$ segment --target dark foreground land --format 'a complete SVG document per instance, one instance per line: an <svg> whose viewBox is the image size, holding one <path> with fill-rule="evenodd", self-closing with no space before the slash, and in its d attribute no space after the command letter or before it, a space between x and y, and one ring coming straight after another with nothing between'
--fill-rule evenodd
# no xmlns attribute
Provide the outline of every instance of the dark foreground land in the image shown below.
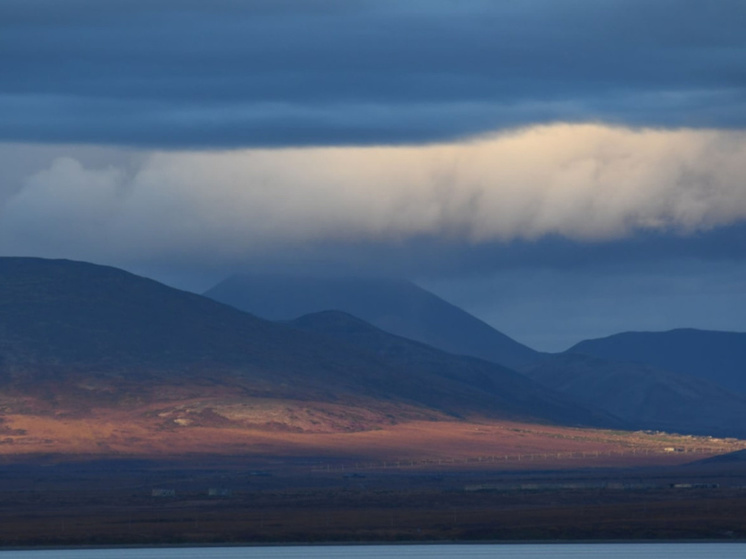
<svg viewBox="0 0 746 559"><path fill-rule="evenodd" d="M529 472L482 469L410 469L355 471L317 471L307 464L222 458L218 461L195 460L169 461L139 460L3 464L0 482L0 545L6 546L355 541L618 539L746 539L746 475L730 467L690 466L626 469L604 468Z"/></svg>

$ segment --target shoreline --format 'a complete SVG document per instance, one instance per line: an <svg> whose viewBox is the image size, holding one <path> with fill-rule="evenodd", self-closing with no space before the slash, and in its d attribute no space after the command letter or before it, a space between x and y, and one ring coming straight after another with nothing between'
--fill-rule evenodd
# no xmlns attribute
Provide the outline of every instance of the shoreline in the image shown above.
<svg viewBox="0 0 746 559"><path fill-rule="evenodd" d="M129 549L154 549L245 548L310 547L378 547L447 546L466 545L473 546L578 545L618 545L622 544L637 545L682 545L699 544L703 545L720 544L746 545L746 538L729 539L639 539L567 540L563 539L549 540L435 540L419 541L415 540L405 541L377 541L343 542L339 541L311 542L290 541L286 542L235 543L157 544L148 545L144 544L47 546L22 546L0 547L0 553L8 551L46 551L69 550L106 550Z"/></svg>

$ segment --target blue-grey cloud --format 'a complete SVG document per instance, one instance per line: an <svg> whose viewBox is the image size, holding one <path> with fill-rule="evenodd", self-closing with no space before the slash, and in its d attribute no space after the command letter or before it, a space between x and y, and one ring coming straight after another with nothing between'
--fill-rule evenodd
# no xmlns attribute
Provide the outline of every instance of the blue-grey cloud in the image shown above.
<svg viewBox="0 0 746 559"><path fill-rule="evenodd" d="M404 143L437 141L500 128L557 121L602 121L644 126L746 127L746 77L742 62L746 56L746 4L738 0L701 1L695 0L527 0L508 2L430 0L336 1L313 0L196 2L186 1L4 0L0 8L0 139L20 141L89 142L170 146L233 146Z"/></svg>

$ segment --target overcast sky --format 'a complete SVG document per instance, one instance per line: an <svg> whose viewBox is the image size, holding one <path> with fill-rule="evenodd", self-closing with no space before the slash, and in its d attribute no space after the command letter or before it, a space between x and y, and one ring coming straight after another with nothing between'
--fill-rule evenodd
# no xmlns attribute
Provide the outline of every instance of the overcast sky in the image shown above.
<svg viewBox="0 0 746 559"><path fill-rule="evenodd" d="M627 330L658 330L685 327L746 331L746 26L746 3L741 0L78 0L3 0L0 4L0 250L1 254L72 258L119 266L183 288L202 291L232 272L258 269L408 276L523 342L540 350L561 350L580 340Z"/></svg>

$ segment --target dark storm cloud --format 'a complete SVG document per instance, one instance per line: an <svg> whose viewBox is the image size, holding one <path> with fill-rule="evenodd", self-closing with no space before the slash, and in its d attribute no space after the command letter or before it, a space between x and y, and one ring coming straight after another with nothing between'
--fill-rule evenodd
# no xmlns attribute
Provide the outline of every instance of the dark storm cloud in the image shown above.
<svg viewBox="0 0 746 559"><path fill-rule="evenodd" d="M424 142L539 122L596 120L645 126L746 127L746 4L740 1L635 0L593 1L524 0L520 2L452 1L254 1L84 1L7 0L0 5L0 139L16 141L97 142L173 146L212 146Z"/></svg>

